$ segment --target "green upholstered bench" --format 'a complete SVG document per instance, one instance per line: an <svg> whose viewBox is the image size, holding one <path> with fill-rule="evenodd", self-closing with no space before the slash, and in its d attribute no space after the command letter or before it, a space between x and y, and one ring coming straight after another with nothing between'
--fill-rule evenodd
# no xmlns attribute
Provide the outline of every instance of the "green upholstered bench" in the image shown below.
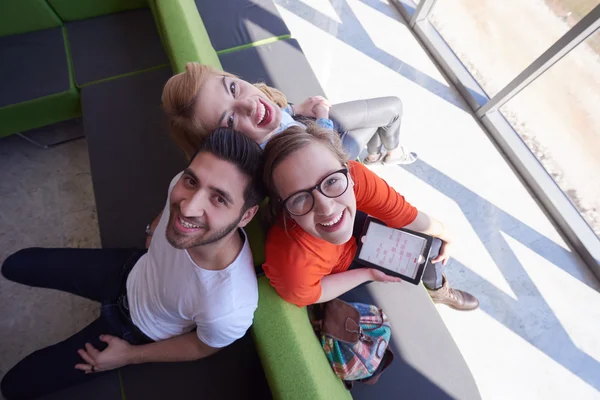
<svg viewBox="0 0 600 400"><path fill-rule="evenodd" d="M334 373L327 360L317 338L313 332L307 316L306 308L300 308L282 300L269 283L265 276L259 278L259 306L255 314L252 331L258 353L273 396L277 399L304 400L304 399L325 400L351 399L352 397Z"/></svg>
<svg viewBox="0 0 600 400"><path fill-rule="evenodd" d="M168 58L161 45L154 21L146 0L3 0L0 4L0 50L3 60L0 66L0 137L74 118L81 116L80 93L79 88L108 79L112 79L168 65Z"/></svg>
<svg viewBox="0 0 600 400"><path fill-rule="evenodd" d="M72 57L75 82L79 88L106 80L113 79L167 66L169 62L167 55L164 50L152 14L148 8L143 8L69 22L65 23Z"/></svg>
<svg viewBox="0 0 600 400"><path fill-rule="evenodd" d="M70 64L69 51L61 21L44 0L5 0L0 3L0 52L2 59L0 68L0 137L74 118L80 115L79 92L75 86Z"/></svg>
<svg viewBox="0 0 600 400"><path fill-rule="evenodd" d="M147 0L46 0L62 21L67 22L91 18L120 12L130 10L147 7Z"/></svg>
<svg viewBox="0 0 600 400"><path fill-rule="evenodd" d="M215 1L195 0L196 6L201 17L205 16L203 20L212 45L218 54L225 52L238 50L245 47L254 46L291 37L290 32L272 0L225 0Z"/></svg>
<svg viewBox="0 0 600 400"><path fill-rule="evenodd" d="M174 72L184 72L186 62L193 61L219 68L221 67L217 54L213 47L203 22L198 13L193 0L148 0L154 16L162 40Z"/></svg>

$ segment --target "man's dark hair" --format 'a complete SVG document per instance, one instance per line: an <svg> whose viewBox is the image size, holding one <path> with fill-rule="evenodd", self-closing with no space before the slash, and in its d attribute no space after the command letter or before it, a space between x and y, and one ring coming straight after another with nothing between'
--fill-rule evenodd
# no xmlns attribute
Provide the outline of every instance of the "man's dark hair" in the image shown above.
<svg viewBox="0 0 600 400"><path fill-rule="evenodd" d="M221 128L216 129L202 141L194 156L190 159L190 164L199 153L204 152L210 153L220 159L230 162L236 166L240 172L247 176L250 180L244 192L244 211L260 203L265 198L265 189L262 181L263 165L262 150L259 145L240 132L227 128Z"/></svg>

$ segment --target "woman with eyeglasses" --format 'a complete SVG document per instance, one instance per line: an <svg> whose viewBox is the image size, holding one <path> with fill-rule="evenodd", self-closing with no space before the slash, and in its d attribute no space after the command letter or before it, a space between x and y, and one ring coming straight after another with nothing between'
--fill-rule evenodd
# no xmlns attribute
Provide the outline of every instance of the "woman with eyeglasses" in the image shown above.
<svg viewBox="0 0 600 400"><path fill-rule="evenodd" d="M436 237L432 246L431 259L423 276L423 281L433 300L459 310L471 310L478 307L478 300L468 293L451 288L441 270L448 260L454 239L441 222L416 209L382 179L358 162L348 160L338 137L312 123L305 128L294 126L270 140L265 149L264 182L270 197L270 215L273 219L266 242L264 270L272 285L283 299L299 306L329 301L367 281L398 282L399 278L391 277L376 269L358 268L353 262L357 247L356 238L360 235L367 213L394 228L403 227Z"/></svg>

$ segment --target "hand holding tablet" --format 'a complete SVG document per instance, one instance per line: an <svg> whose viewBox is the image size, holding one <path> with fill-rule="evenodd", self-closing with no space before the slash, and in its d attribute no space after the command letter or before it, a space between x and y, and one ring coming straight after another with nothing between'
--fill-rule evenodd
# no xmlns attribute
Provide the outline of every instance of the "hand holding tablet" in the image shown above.
<svg viewBox="0 0 600 400"><path fill-rule="evenodd" d="M419 284L428 260L433 237L404 229L396 229L385 226L381 222L369 217L366 222L361 238L355 260L359 263L382 271L389 275L395 276L414 284Z"/></svg>

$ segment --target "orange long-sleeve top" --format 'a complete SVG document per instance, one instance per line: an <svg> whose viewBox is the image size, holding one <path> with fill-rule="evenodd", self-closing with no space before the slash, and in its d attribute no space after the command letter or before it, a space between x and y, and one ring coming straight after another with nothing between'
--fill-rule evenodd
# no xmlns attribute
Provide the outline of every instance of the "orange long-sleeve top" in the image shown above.
<svg viewBox="0 0 600 400"><path fill-rule="evenodd" d="M303 306L315 303L321 297L321 279L327 275L347 271L354 258L358 245L354 237L342 245L335 245L311 235L296 224L288 224L287 233L282 223L276 223L270 229L267 235L263 268L271 284L283 299L299 306ZM354 183L354 191L358 210L379 219L391 227L400 228L413 222L419 211L406 201L404 197L391 188L385 181L358 162L349 161L349 170Z"/></svg>

